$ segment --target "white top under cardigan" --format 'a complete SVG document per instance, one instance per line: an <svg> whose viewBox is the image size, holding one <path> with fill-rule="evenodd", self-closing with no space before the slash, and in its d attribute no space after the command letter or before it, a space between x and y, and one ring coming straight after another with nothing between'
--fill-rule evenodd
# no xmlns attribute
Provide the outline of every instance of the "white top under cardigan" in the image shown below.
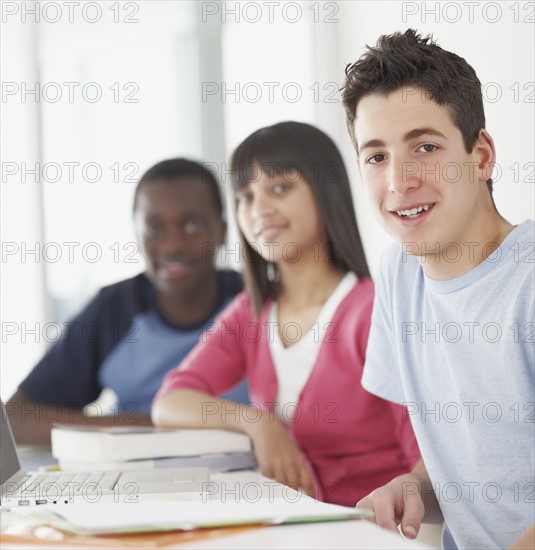
<svg viewBox="0 0 535 550"><path fill-rule="evenodd" d="M269 324L275 328L270 330L269 344L278 382L278 389L276 411L283 420L290 421L295 416L298 404L299 396L307 381L313 369L321 344L325 338L336 340L337 327L330 323L339 305L352 289L359 279L353 272L347 272L323 306L310 330L298 340L300 329L299 324L287 323L283 329L286 339L290 340L295 339L296 343L285 348L279 334L278 325L278 310L276 301L273 301L269 315Z"/></svg>

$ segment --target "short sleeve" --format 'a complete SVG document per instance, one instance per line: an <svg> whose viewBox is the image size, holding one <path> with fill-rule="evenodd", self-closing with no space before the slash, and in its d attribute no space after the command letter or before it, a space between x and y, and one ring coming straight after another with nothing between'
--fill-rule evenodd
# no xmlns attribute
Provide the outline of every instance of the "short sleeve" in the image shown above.
<svg viewBox="0 0 535 550"><path fill-rule="evenodd" d="M249 300L246 293L242 291L216 319L212 326L205 331L197 344L178 367L169 372L165 377L161 387L155 397L154 402L166 394L181 388L195 389L213 395L221 395L244 379L246 375L246 361L244 344L240 337L241 328L252 320Z"/></svg>
<svg viewBox="0 0 535 550"><path fill-rule="evenodd" d="M32 400L40 403L53 403L63 407L67 407L79 409L98 398L102 389L98 381L98 371L102 354L100 348L102 341L102 291L89 303L85 309L69 322L64 324L65 328L59 341L55 343L19 386L20 390Z"/></svg>
<svg viewBox="0 0 535 550"><path fill-rule="evenodd" d="M361 283L365 288L369 290L363 297L360 304L358 324L357 337L357 344L358 352L363 364L367 355L367 351L369 339L371 322L374 300L374 284L369 278L365 282Z"/></svg>
<svg viewBox="0 0 535 550"><path fill-rule="evenodd" d="M405 401L400 371L400 367L395 345L395 330L393 324L392 292L393 286L393 274L392 265L397 259L397 247L391 246L386 250L381 259L378 276L375 282L375 297L362 382L363 387L369 392L387 400L400 404Z"/></svg>

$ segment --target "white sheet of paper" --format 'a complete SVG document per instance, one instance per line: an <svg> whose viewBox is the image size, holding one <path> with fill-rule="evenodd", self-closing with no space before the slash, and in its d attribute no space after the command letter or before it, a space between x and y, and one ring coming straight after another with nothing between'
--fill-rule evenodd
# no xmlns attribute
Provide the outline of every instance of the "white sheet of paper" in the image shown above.
<svg viewBox="0 0 535 550"><path fill-rule="evenodd" d="M325 521L329 520L365 517L371 514L367 511L319 502L303 496L296 502L280 499L263 499L253 502L244 500L223 502L209 500L205 502L161 501L138 503L97 503L58 505L52 507L27 509L27 513L34 517L38 517L56 526L78 534L96 534L181 529L260 523L271 523L276 524L290 522Z"/></svg>

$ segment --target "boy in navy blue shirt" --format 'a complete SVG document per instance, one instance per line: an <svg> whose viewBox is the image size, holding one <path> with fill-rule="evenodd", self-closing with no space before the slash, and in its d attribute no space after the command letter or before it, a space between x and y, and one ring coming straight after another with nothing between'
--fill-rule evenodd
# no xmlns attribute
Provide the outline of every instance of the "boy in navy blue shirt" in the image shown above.
<svg viewBox="0 0 535 550"><path fill-rule="evenodd" d="M149 424L151 402L166 373L181 362L219 311L243 288L240 276L232 271L215 270L213 249L224 241L226 227L223 218L223 206L218 184L213 174L202 165L185 159L172 159L156 164L142 176L135 191L134 206L135 229L146 264L145 272L132 278L103 288L81 313L72 320L63 338L51 348L23 382L5 407L18 443L48 443L51 422L86 422L82 408L97 399L103 388L111 388L117 396L116 409L104 412L97 422ZM247 388L243 385L229 393L228 399L247 402Z"/></svg>

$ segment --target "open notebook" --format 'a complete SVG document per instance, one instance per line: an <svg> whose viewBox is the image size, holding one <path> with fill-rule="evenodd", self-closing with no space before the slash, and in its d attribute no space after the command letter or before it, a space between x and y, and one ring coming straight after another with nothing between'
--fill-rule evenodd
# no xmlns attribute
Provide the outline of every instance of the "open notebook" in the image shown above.
<svg viewBox="0 0 535 550"><path fill-rule="evenodd" d="M348 520L372 516L371 511L323 503L302 495L296 502L282 498L262 499L254 501L244 499L224 502L213 500L186 502L179 501L129 504L131 505L102 503L98 505L83 504L75 506L67 506L61 505L51 508L22 509L22 513L64 531L79 535L98 535L157 531L186 530L254 524L272 525L277 524Z"/></svg>

